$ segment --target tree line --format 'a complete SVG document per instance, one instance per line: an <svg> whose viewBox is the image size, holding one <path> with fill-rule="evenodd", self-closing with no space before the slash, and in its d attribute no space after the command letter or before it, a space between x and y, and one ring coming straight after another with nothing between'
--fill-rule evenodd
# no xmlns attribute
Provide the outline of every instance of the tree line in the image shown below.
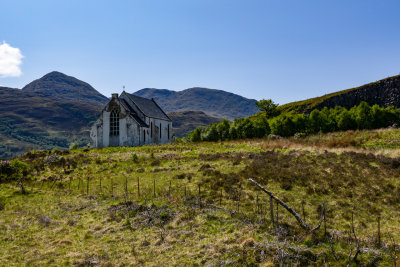
<svg viewBox="0 0 400 267"><path fill-rule="evenodd" d="M400 110L392 106L386 108L375 105L371 106L365 102L361 102L360 104L349 109L339 106L332 108L314 109L309 114L294 112L280 112L277 105L271 100L262 100L255 102L261 112L254 117L236 119L231 123L227 120L204 127L199 127L189 133L183 140L192 142L203 141L217 141L266 137L272 134L284 137L288 137L296 135L305 135L317 133L322 133L351 130L376 129L390 126L400 121Z"/></svg>

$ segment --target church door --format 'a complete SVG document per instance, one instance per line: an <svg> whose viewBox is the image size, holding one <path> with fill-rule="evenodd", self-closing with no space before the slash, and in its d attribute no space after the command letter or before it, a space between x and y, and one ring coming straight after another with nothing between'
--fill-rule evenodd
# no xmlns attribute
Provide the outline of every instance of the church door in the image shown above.
<svg viewBox="0 0 400 267"><path fill-rule="evenodd" d="M119 112L116 110L112 110L110 116L110 144L108 144L112 147L119 146Z"/></svg>

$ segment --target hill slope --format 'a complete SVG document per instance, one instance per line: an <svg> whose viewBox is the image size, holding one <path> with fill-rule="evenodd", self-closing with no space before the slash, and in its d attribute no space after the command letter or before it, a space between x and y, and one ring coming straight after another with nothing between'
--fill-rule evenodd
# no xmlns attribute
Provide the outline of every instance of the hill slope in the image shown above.
<svg viewBox="0 0 400 267"><path fill-rule="evenodd" d="M41 96L29 90L24 90L2 87L0 87L0 129L0 158L6 158L13 157L29 149L51 149L55 147L67 148L72 141L78 141L82 145L87 144L89 140L88 125L95 120L98 114L101 110L102 106L47 96Z"/></svg>
<svg viewBox="0 0 400 267"><path fill-rule="evenodd" d="M46 97L53 97L85 103L96 105L103 105L108 102L108 98L101 94L90 85L87 83L70 76L64 74L59 72L54 71L45 75L41 78L34 81L25 86L22 90L29 91L41 96Z"/></svg>
<svg viewBox="0 0 400 267"><path fill-rule="evenodd" d="M212 89L195 87L178 92L164 89L154 89L146 88L133 93L136 95L148 98L154 98L157 102L166 112L179 111L202 111L208 115L213 117L230 119L246 117L250 116L258 112L258 108L254 105L256 100L252 99L248 99L238 95L224 91Z"/></svg>
<svg viewBox="0 0 400 267"><path fill-rule="evenodd" d="M358 87L340 91L329 94L323 96L300 101L289 103L281 106L279 109L289 111L293 110L301 112L308 112L314 108L321 109L324 107L332 108L337 105L349 108L359 104L362 100L372 105L376 104L387 107L392 105L396 107L400 107L400 75L396 76L390 77Z"/></svg>
<svg viewBox="0 0 400 267"><path fill-rule="evenodd" d="M172 119L173 123L173 129L175 136L179 138L183 137L193 130L198 127L203 126L209 125L214 123L218 123L222 121L222 119L209 116L201 111L177 111L168 113L168 116Z"/></svg>

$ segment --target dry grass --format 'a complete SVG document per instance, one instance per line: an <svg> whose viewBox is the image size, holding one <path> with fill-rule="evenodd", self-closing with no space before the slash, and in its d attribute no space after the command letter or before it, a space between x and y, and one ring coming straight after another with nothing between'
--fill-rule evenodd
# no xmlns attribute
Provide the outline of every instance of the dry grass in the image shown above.
<svg viewBox="0 0 400 267"><path fill-rule="evenodd" d="M323 140L332 139L334 135L309 136L302 139L252 140L211 143L175 144L134 148L108 148L85 151L79 150L64 153L56 152L51 154L36 152L20 158L33 166L31 182L26 185L30 194L22 196L14 183L0 184L0 261L6 265L98 265L103 266L126 265L171 266L194 265L265 265L346 265L351 248L355 248L354 237L350 238L348 233L353 212L355 233L361 242L362 252L352 264L376 266L392 264L393 243L399 243L400 166L397 148L370 147L383 141L375 139L396 140L399 130L380 131L337 133L340 140L323 145ZM320 205L326 201L327 237L322 229L313 234L307 233L299 227L293 217L280 207L279 212L279 227L273 227L270 221L269 202L265 195L246 180L253 177L302 214L303 205L307 222L314 226L319 219ZM377 217L381 219L381 247L377 246ZM355 148L341 139L362 139ZM331 236L335 254L331 252Z"/></svg>

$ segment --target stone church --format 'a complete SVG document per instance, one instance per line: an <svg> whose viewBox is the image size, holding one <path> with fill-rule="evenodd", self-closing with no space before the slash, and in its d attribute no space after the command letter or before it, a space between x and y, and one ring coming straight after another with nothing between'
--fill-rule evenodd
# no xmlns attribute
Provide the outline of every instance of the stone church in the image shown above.
<svg viewBox="0 0 400 267"><path fill-rule="evenodd" d="M91 142L91 147L139 146L149 144L162 144L171 142L173 140L172 131L172 121L168 116L153 99L148 99L124 92L119 97L118 94L112 94L112 98L102 111L100 116L93 125L90 132Z"/></svg>

